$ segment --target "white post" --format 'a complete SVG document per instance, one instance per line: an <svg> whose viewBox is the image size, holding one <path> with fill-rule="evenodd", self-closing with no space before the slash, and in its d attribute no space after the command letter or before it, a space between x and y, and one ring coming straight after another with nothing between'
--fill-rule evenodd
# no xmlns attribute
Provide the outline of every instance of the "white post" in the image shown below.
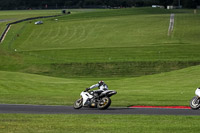
<svg viewBox="0 0 200 133"><path fill-rule="evenodd" d="M170 36L173 30L174 26L174 18L175 14L171 14L170 17L170 21L168 31L168 36Z"/></svg>

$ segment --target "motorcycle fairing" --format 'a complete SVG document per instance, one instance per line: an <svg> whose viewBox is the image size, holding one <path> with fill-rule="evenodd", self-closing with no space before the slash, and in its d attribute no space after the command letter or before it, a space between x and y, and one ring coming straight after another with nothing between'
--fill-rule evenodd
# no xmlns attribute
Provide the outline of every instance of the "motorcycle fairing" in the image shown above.
<svg viewBox="0 0 200 133"><path fill-rule="evenodd" d="M200 96L200 88L197 88L195 92L195 93L199 98Z"/></svg>
<svg viewBox="0 0 200 133"><path fill-rule="evenodd" d="M86 104L87 100L93 98L93 96L87 92L82 92L81 95L83 99L83 106Z"/></svg>
<svg viewBox="0 0 200 133"><path fill-rule="evenodd" d="M104 97L105 96L109 97L117 93L116 91L112 90L107 90L103 92L100 94L100 97Z"/></svg>

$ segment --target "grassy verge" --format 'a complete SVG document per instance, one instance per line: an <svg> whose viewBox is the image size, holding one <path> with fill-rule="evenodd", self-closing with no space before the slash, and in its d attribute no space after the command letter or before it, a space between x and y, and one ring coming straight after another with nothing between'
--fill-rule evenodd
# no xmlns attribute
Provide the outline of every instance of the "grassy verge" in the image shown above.
<svg viewBox="0 0 200 133"><path fill-rule="evenodd" d="M62 78L56 78L44 76L29 74L10 72L6 72L0 71L0 89L1 93L0 98L0 103L7 103L30 104L45 104L68 105L72 105L74 101L78 98L81 91L95 83L100 80L104 80L108 84L109 88L117 91L119 93L117 95L112 97L112 106L119 106L142 105L188 105L191 98L193 97L195 89L200 86L198 80L200 77L198 73L200 72L200 66L196 66L176 71L153 75L133 78L129 77L125 78L75 78L66 79Z"/></svg>
<svg viewBox="0 0 200 133"><path fill-rule="evenodd" d="M62 133L66 132L71 133L94 133L92 132L99 133L122 133L120 132L133 133L131 132L138 133L144 132L151 133L167 133L171 132L175 133L179 133L198 132L199 130L198 124L196 124L199 120L199 116L157 116L135 115L42 115L10 114L0 114L0 132L5 133L11 132L20 133L27 133L31 132L38 133L40 132L45 133Z"/></svg>

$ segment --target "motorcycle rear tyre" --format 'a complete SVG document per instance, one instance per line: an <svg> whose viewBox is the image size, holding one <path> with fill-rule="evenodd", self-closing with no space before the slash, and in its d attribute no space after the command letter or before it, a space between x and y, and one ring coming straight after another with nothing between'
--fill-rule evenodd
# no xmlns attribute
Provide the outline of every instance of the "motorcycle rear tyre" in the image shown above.
<svg viewBox="0 0 200 133"><path fill-rule="evenodd" d="M104 97L101 99L102 100L98 102L97 107L98 109L103 110L108 108L111 104L111 99L108 97ZM103 99L104 103L102 105L101 102Z"/></svg>
<svg viewBox="0 0 200 133"><path fill-rule="evenodd" d="M190 102L190 105L191 109L196 110L200 108L200 103L195 103L198 99L198 97L196 96L192 98ZM199 100L200 100L200 99L199 98Z"/></svg>

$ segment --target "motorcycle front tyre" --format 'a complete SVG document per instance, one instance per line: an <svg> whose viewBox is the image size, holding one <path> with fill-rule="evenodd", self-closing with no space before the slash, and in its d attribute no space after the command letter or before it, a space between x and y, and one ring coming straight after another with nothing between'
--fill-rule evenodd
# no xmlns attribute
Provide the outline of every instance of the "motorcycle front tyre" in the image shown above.
<svg viewBox="0 0 200 133"><path fill-rule="evenodd" d="M191 109L196 110L200 108L200 99L196 96L192 98L190 102L190 105ZM197 102L197 100L198 100L198 101Z"/></svg>
<svg viewBox="0 0 200 133"><path fill-rule="evenodd" d="M82 108L82 105L83 99L81 98L75 101L73 107L75 108L73 109L78 109Z"/></svg>

